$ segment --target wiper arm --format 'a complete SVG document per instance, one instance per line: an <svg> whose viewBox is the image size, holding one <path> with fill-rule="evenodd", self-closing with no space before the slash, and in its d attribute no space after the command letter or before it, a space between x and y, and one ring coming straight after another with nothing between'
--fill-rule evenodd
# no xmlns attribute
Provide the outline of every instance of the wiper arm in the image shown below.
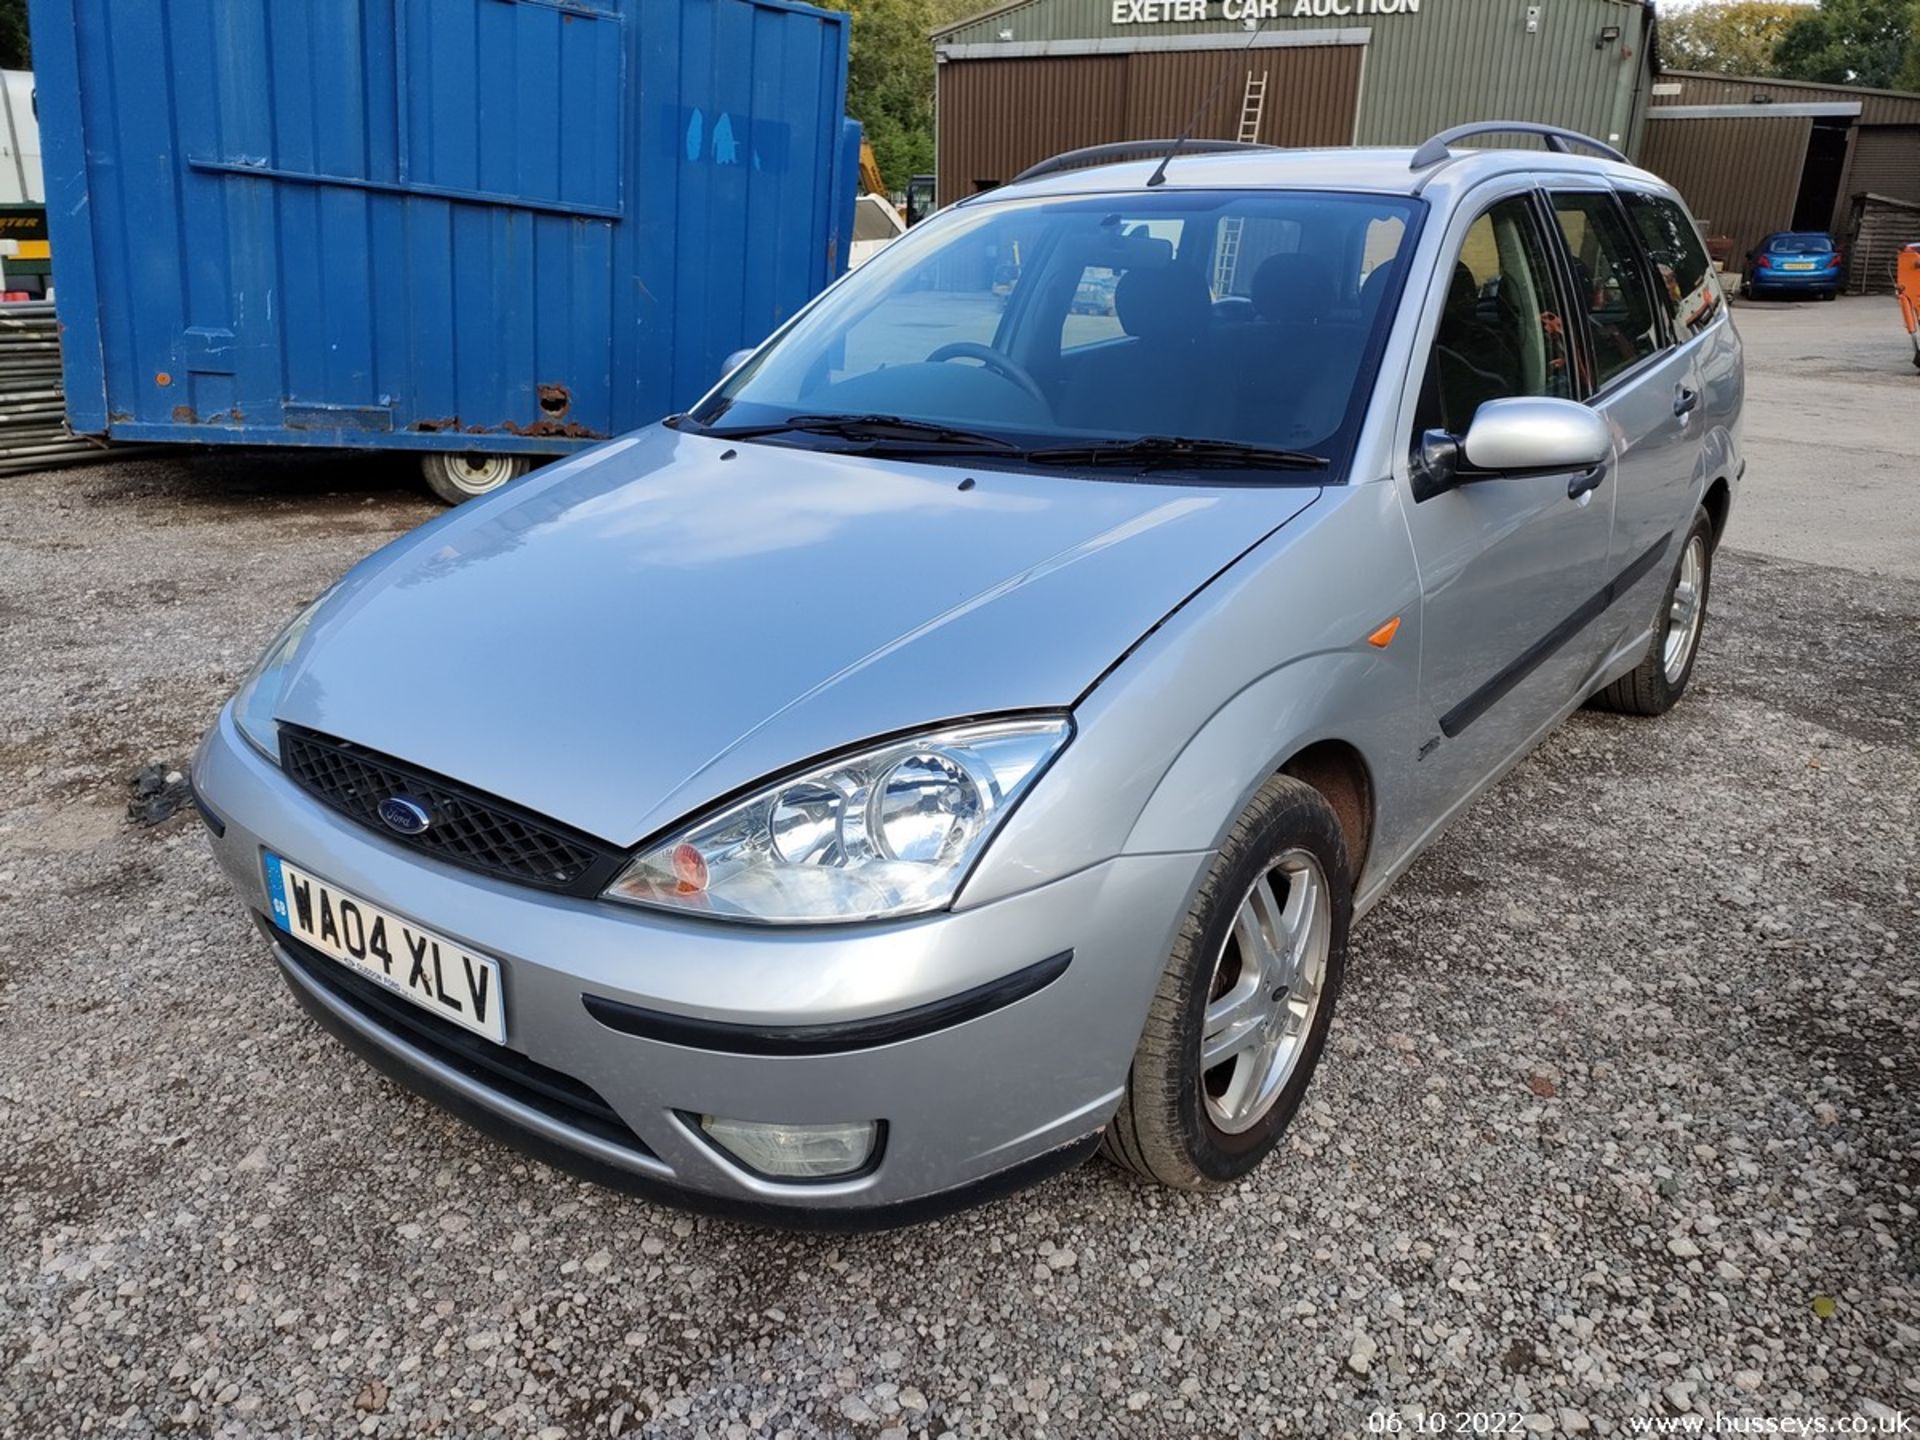
<svg viewBox="0 0 1920 1440"><path fill-rule="evenodd" d="M701 427L700 433L720 439L749 439L784 433L803 433L837 437L858 441L903 442L930 447L1018 452L1021 447L995 436L946 425L885 414L795 414L777 422L735 427Z"/></svg>
<svg viewBox="0 0 1920 1440"><path fill-rule="evenodd" d="M1144 467L1245 468L1300 470L1328 468L1328 459L1305 451L1260 446L1232 441L1160 436L1149 436L1129 441L1109 441L1051 447L1029 451L1023 458L1033 464L1070 466L1131 465Z"/></svg>

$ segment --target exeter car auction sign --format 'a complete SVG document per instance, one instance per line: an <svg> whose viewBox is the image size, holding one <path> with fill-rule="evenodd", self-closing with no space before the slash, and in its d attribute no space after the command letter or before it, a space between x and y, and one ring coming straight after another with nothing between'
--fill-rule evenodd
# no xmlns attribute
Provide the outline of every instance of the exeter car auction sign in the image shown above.
<svg viewBox="0 0 1920 1440"><path fill-rule="evenodd" d="M1421 0L1219 0L1218 17L1208 15L1213 0L1111 0L1111 23L1116 25L1203 22L1213 18L1229 21L1255 21L1279 18L1284 14L1292 18L1339 18L1420 13Z"/></svg>

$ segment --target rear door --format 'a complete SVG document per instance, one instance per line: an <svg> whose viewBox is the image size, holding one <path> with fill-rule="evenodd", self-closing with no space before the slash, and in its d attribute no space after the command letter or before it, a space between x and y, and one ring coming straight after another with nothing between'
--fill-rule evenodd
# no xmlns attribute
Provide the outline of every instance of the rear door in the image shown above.
<svg viewBox="0 0 1920 1440"><path fill-rule="evenodd" d="M1596 622L1596 638L1605 652L1646 625L1668 573L1676 531L1684 531L1700 457L1700 389L1693 348L1673 343L1669 297L1656 298L1653 274L1622 202L1603 181L1555 180L1548 197L1570 269L1592 399L1616 436L1616 463L1610 481L1614 525L1604 576L1609 603Z"/></svg>
<svg viewBox="0 0 1920 1440"><path fill-rule="evenodd" d="M1603 584L1609 555L1614 487L1609 476L1595 489L1570 498L1568 474L1476 479L1416 502L1410 482L1402 492L1423 590L1422 689L1434 733L1420 752L1415 776L1435 813L1448 807L1532 740L1567 704L1593 664L1591 635L1572 622ZM1453 221L1422 319L1420 392L1406 439L1410 449L1429 428L1463 436L1480 404L1513 395L1580 399L1583 380L1566 315L1570 299L1547 217L1527 175L1512 177Z"/></svg>

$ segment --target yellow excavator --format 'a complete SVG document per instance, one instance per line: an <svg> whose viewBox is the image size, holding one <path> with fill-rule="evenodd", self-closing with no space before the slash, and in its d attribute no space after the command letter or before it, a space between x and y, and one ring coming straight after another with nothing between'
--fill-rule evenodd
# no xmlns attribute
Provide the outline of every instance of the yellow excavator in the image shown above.
<svg viewBox="0 0 1920 1440"><path fill-rule="evenodd" d="M1920 244L1909 244L1903 248L1898 257L1896 274L1897 288L1904 324L1915 346L1914 365L1920 369Z"/></svg>

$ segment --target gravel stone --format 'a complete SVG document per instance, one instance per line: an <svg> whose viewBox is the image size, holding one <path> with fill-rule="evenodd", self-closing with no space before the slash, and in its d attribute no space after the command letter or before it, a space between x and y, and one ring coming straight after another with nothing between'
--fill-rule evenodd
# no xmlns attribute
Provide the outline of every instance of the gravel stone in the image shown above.
<svg viewBox="0 0 1920 1440"><path fill-rule="evenodd" d="M1473 806L1356 930L1339 1020L1299 1121L1251 1183L1218 1195L1151 1190L1099 1165L932 1227L877 1235L776 1234L662 1210L533 1164L384 1081L319 1031L294 1004L210 860L190 804L152 826L129 819L127 776L152 763L175 769L276 629L352 561L438 512L414 492L404 459L206 451L0 481L0 1287L0 1436L608 1436L1215 1437L1363 1435L1371 1412L1513 1411L1569 1434L1621 1435L1638 1415L1913 1413L1920 1383L1920 580L1744 551L1740 517L1716 562L1712 612L1692 693L1657 723L1581 712ZM1860 460L1915 494L1906 339L1881 300L1858 307L1865 396L1847 423ZM1788 403L1796 307L1741 307L1756 383ZM1748 486L1799 483L1777 454L1755 446ZM1846 496L1822 491L1805 526Z"/></svg>

